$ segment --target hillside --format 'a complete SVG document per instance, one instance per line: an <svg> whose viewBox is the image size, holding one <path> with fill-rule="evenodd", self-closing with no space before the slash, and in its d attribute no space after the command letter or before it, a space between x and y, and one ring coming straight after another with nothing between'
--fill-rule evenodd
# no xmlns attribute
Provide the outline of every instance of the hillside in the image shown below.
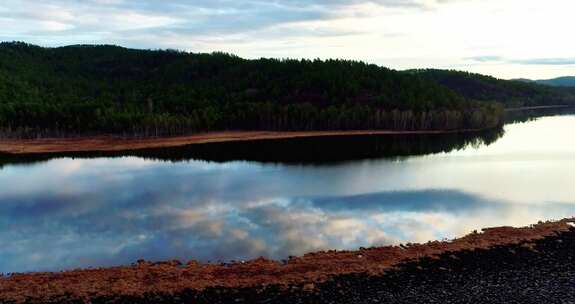
<svg viewBox="0 0 575 304"><path fill-rule="evenodd" d="M106 45L98 46L81 45L55 48L45 48L18 42L0 43L0 137L30 137L63 136L107 133L135 136L175 135L218 130L338 130L361 129L428 130L478 129L492 127L501 123L501 108L495 104L476 102L421 76L354 61L332 60L280 60L270 59L248 60L224 53L198 54L167 50L138 50Z"/></svg>
<svg viewBox="0 0 575 304"><path fill-rule="evenodd" d="M556 88L523 80L503 80L488 76L458 71L426 69L428 70L411 70L410 72L436 82L447 87L466 98L475 100L486 101L495 101L503 103L507 107L539 106L552 105L556 105L575 104L575 91L562 88Z"/></svg>
<svg viewBox="0 0 575 304"><path fill-rule="evenodd" d="M552 79L544 80L538 80L536 81L537 83L547 85L561 87L575 87L575 77L571 76L567 76L565 77L561 77Z"/></svg>

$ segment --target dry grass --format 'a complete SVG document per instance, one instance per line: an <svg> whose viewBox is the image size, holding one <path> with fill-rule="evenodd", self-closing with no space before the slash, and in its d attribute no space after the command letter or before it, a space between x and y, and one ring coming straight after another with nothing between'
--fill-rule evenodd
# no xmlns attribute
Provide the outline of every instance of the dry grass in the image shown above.
<svg viewBox="0 0 575 304"><path fill-rule="evenodd" d="M262 140L282 139L312 137L341 136L376 135L415 135L456 133L478 131L476 130L432 131L400 131L378 130L360 130L356 131L322 131L288 132L260 131L237 131L206 133L187 136L150 138L127 138L112 136L66 138L28 139L0 139L0 152L12 154L27 154L50 153L81 152L122 151L156 148L165 148L207 143Z"/></svg>

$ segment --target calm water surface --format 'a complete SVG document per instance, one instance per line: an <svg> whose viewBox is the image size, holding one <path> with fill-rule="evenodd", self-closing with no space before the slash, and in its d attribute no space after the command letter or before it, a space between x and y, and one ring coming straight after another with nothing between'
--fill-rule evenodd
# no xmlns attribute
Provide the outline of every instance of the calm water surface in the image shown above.
<svg viewBox="0 0 575 304"><path fill-rule="evenodd" d="M542 220L575 216L575 116L544 117L532 122L506 125L504 137L489 145L471 145L455 151L397 159L370 159L319 165L288 165L238 161L218 163L205 161L170 162L133 157L81 159L62 158L27 165L11 164L0 168L0 272L44 271L129 264L141 258L148 260L193 259L212 262L248 259L263 256L279 259L323 249L344 249L459 237L481 227L507 225L526 225Z"/></svg>

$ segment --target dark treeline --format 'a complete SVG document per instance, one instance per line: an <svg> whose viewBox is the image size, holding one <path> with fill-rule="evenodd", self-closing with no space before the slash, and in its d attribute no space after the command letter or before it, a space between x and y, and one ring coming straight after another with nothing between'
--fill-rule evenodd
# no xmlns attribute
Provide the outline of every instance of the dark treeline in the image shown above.
<svg viewBox="0 0 575 304"><path fill-rule="evenodd" d="M213 162L244 161L254 161L268 163L318 165L365 159L398 158L453 151L472 146L489 145L503 136L503 128L496 128L479 132L467 132L443 134L421 135L373 135L351 136L335 136L315 138L299 138L275 140L264 140L200 144L178 147L149 149L134 151L108 152L87 152L71 153L20 155L0 154L0 168L5 165L16 164L22 165L35 163L63 157L82 158L115 157L135 156L147 159L175 162L194 160L203 160Z"/></svg>
<svg viewBox="0 0 575 304"><path fill-rule="evenodd" d="M484 101L496 101L502 103L509 108L513 108L529 106L562 105L575 105L575 88L561 87L556 87L517 80L503 80L484 75L458 71L446 70L425 69L423 70L414 70L408 71L415 75L419 75L427 79L432 80L451 89L462 96L469 99Z"/></svg>
<svg viewBox="0 0 575 304"><path fill-rule="evenodd" d="M0 136L9 137L75 136L106 133L130 136L150 136L173 135L219 130L336 130L363 129L430 130L475 129L491 128L502 124L503 108L495 102L484 102L464 97L445 86L413 73L396 71L362 62L339 60L282 60L270 59L248 60L224 53L197 54L168 50L138 50L112 46L74 46L55 48L45 48L18 42L0 43Z"/></svg>

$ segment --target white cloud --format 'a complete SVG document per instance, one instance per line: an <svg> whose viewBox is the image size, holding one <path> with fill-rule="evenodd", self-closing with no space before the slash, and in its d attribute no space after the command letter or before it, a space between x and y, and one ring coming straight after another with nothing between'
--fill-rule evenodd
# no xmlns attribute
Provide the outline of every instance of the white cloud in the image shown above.
<svg viewBox="0 0 575 304"><path fill-rule="evenodd" d="M68 30L74 28L72 25L64 23L53 21L40 21L42 22L38 22L38 25L46 31L61 31Z"/></svg>

